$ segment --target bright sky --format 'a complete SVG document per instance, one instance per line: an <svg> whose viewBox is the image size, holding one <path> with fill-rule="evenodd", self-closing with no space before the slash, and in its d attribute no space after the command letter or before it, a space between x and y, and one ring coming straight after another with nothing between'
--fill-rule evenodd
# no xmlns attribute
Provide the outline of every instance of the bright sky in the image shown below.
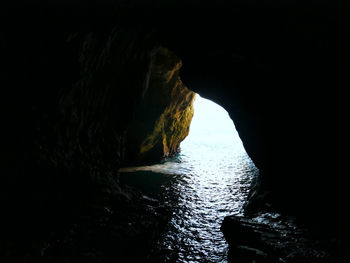
<svg viewBox="0 0 350 263"><path fill-rule="evenodd" d="M189 141L195 141L198 143L211 143L216 145L229 144L239 148L243 148L241 141L235 128L234 124L229 115L225 109L219 105L207 99L203 98L197 93L194 105L194 116L190 128L190 134L185 140L182 145L187 143Z"/></svg>

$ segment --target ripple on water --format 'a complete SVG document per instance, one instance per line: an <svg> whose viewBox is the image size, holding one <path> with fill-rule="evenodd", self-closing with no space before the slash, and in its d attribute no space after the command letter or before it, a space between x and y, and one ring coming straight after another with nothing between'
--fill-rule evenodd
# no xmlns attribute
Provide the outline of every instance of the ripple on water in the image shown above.
<svg viewBox="0 0 350 263"><path fill-rule="evenodd" d="M199 170L193 165L186 167L188 163L193 163L189 155L180 155L176 161L170 161L156 166L138 167L127 170L134 172L126 176L131 181L141 180L139 187L147 194L159 199L173 209L172 217L164 234L158 244L159 250L170 251L175 255L171 257L164 256L162 262L177 262L181 263L198 262L226 262L227 250L227 245L220 230L221 223L225 216L233 214L240 214L247 197L251 182L258 171L246 153L242 152L237 158L233 158L223 167L222 161L218 167L202 163ZM191 170L191 173L182 173ZM153 184L152 188L148 184Z"/></svg>

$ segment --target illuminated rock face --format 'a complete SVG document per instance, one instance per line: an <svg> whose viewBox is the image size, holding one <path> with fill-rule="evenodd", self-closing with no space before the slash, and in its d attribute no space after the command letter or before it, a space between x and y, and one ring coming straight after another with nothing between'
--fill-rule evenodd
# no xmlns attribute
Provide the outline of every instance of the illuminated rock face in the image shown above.
<svg viewBox="0 0 350 263"><path fill-rule="evenodd" d="M193 101L196 94L189 90L182 82L179 75L179 71L182 65L181 60L175 56L172 52L165 48L159 48L155 53L152 60L151 75L149 85L144 94L141 102L136 110L135 117L127 132L127 139L126 160L130 162L146 162L159 161L161 156L166 157L177 153L179 148L180 142L188 135L189 129L193 114Z"/></svg>

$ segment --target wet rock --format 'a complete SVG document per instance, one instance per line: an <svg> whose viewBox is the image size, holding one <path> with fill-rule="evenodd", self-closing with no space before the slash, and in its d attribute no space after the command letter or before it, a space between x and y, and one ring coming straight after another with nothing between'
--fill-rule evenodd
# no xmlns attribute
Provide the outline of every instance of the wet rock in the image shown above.
<svg viewBox="0 0 350 263"><path fill-rule="evenodd" d="M254 260L257 262L279 262L271 255L271 249L273 249L262 241L262 234L264 233L272 238L275 238L275 234L266 226L253 222L247 218L233 216L229 216L224 219L222 225L221 230L224 234L225 238L229 244L230 248L229 258L233 260L239 258L240 260L244 260L244 262L251 262Z"/></svg>
<svg viewBox="0 0 350 263"><path fill-rule="evenodd" d="M230 247L229 258L232 262L239 260L239 262L286 262L290 263L299 262L320 262L324 263L337 262L345 262L350 259L343 246L339 246L339 242L344 246L345 242L337 239L338 245L331 245L328 237L296 223L294 219L276 214L265 213L252 218L233 216L225 217L221 229Z"/></svg>

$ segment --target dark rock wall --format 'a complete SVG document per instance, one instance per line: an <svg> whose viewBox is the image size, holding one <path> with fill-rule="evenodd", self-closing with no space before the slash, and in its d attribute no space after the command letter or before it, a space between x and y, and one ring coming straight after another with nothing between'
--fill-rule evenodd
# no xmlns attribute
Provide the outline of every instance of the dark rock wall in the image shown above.
<svg viewBox="0 0 350 263"><path fill-rule="evenodd" d="M123 194L117 183L117 170L125 160L127 147L126 134L132 132L132 120L138 116L139 105L148 108L143 104L144 96L153 97L147 91L157 88L163 82L161 74L174 73L169 79L163 79L171 83L162 86L165 90L162 95L164 100L164 119L173 114L173 121L163 121L168 127L161 132L167 134L159 139L169 140L164 146L164 152L169 153L176 151L181 140L187 135L188 127L182 132L182 112L186 113L187 127L191 118L191 104L194 95L183 86L179 77L180 60L171 55L159 61L153 58L159 49L159 45L149 32L139 26L130 24L125 13L120 14L120 10L128 10L121 1L112 6L99 5L95 6L62 4L44 5L31 4L14 6L9 9L5 9L1 31L2 60L1 75L3 90L1 108L1 205L9 222L15 218L23 228L29 230L28 224L43 228L53 223L59 223L61 217L67 217L78 212L87 202L96 202ZM164 155L163 148L158 152L157 161ZM172 129L180 133L175 136L170 134ZM150 116L149 121L157 121ZM157 70L151 75L152 68ZM165 72L161 72L163 63ZM182 94L187 100L181 100Z"/></svg>
<svg viewBox="0 0 350 263"><path fill-rule="evenodd" d="M255 197L265 196L264 202L286 212L329 223L334 222L333 214L338 214L343 226L347 224L346 207L349 198L347 192L349 185L346 167L349 143L346 123L348 107L347 98L349 48L349 7L340 1L316 3L299 3L295 1L254 3L250 1L244 3L224 1L197 4L190 1L180 4L175 4L165 11L149 8L139 13L147 15L147 26L156 28L156 35L162 44L174 51L183 61L181 77L185 84L196 92L219 103L230 113L247 151L261 171L259 193Z"/></svg>
<svg viewBox="0 0 350 263"><path fill-rule="evenodd" d="M347 117L347 99L346 92L349 51L347 47L349 42L346 36L350 30L346 6L341 9L331 4L322 5L238 6L224 10L219 7L206 10L198 9L195 18L190 15L183 16L184 24L179 33L183 31L186 42L178 41L178 34L173 37L166 35L166 40L169 45L183 60L182 78L189 87L203 96L213 99L225 107L234 121L247 151L261 171L261 187L266 197L265 201L288 213L296 213L313 219L329 221L333 213L339 214L342 222L346 224L345 207L348 202L347 190L349 186L347 164L349 142L347 135L349 131L344 122ZM166 34L167 29L161 34Z"/></svg>

